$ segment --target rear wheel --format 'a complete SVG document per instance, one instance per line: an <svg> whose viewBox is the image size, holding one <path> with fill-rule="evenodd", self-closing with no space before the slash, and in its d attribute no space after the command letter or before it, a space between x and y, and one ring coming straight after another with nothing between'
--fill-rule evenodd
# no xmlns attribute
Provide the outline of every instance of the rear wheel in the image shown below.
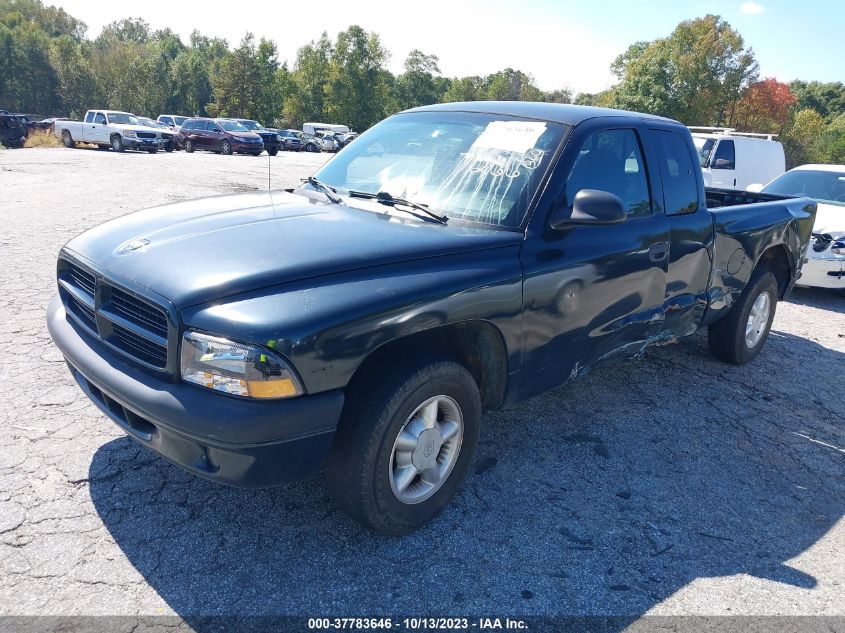
<svg viewBox="0 0 845 633"><path fill-rule="evenodd" d="M73 148L75 145L75 143L70 132L67 130L62 131L62 141L66 148Z"/></svg>
<svg viewBox="0 0 845 633"><path fill-rule="evenodd" d="M173 141L171 141L166 144L165 144L164 148L167 153L169 153L173 152L175 148L174 145Z"/></svg>
<svg viewBox="0 0 845 633"><path fill-rule="evenodd" d="M184 142L184 150L188 153L193 153L195 149L194 145L192 140L188 139L187 138Z"/></svg>
<svg viewBox="0 0 845 633"><path fill-rule="evenodd" d="M353 517L374 530L389 534L407 533L427 523L445 507L458 490L472 461L480 430L481 404L478 386L466 368L450 359L409 364L397 371L378 373L369 384L358 384L350 395L326 466L326 476L330 492L340 507Z"/></svg>
<svg viewBox="0 0 845 633"><path fill-rule="evenodd" d="M225 155L230 155L233 153L231 143L227 140L224 139L221 143L220 148L221 153Z"/></svg>
<svg viewBox="0 0 845 633"><path fill-rule="evenodd" d="M123 152L125 149L121 135L116 134L111 137L111 146L113 150L119 152Z"/></svg>
<svg viewBox="0 0 845 633"><path fill-rule="evenodd" d="M761 350L768 336L775 313L778 299L778 286L775 277L769 270L761 269L753 274L742 294L726 316L709 326L708 331L708 340L711 353L720 360L737 365L746 364L755 358Z"/></svg>

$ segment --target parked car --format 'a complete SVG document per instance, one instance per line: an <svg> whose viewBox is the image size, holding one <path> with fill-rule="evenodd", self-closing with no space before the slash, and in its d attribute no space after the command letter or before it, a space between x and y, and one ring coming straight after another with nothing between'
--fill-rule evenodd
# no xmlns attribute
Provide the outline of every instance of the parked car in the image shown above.
<svg viewBox="0 0 845 633"><path fill-rule="evenodd" d="M158 115L157 121L173 129L177 134L182 124L190 117L178 115L166 114Z"/></svg>
<svg viewBox="0 0 845 633"><path fill-rule="evenodd" d="M753 183L766 183L785 172L785 158L782 144L774 139L775 135L737 132L731 128L691 127L693 139L697 149L704 177L705 186L724 189L745 190Z"/></svg>
<svg viewBox="0 0 845 633"><path fill-rule="evenodd" d="M235 153L248 153L256 156L261 154L264 148L263 140L259 135L249 131L239 123L229 119L193 118L183 123L178 136L180 145L189 153L199 150L213 151L228 155Z"/></svg>
<svg viewBox="0 0 845 633"><path fill-rule="evenodd" d="M276 130L282 141L282 149L290 151L301 151L303 147L302 141L299 135L293 130Z"/></svg>
<svg viewBox="0 0 845 633"><path fill-rule="evenodd" d="M26 123L20 116L8 112L4 110L0 110L0 144L8 148L22 148L28 135Z"/></svg>
<svg viewBox="0 0 845 633"><path fill-rule="evenodd" d="M110 148L121 153L126 149L135 149L156 153L163 145L162 130L145 125L133 114L125 112L105 110L88 110L83 121L54 121L54 134L61 139L66 147L72 148L79 142L95 144L102 149Z"/></svg>
<svg viewBox="0 0 845 633"><path fill-rule="evenodd" d="M60 251L57 269L59 295L48 304L48 327L75 380L94 403L135 440L198 476L237 486L270 486L325 470L329 490L341 508L373 529L392 534L408 532L434 517L454 496L471 465L485 409L496 409L564 384L607 360L640 356L649 345L665 344L709 327L709 349L718 359L738 365L752 361L764 346L778 302L800 277L817 204L808 198L705 190L690 132L678 122L645 114L551 103L487 102L436 105L405 111L375 125L298 188L187 201L123 216L71 239ZM380 156L367 151L373 144L392 149ZM418 138L418 146L392 140ZM775 372L779 358L765 358Z"/></svg>
<svg viewBox="0 0 845 633"><path fill-rule="evenodd" d="M296 132L300 139L302 149L307 152L322 152L324 145L322 139L303 132Z"/></svg>
<svg viewBox="0 0 845 633"><path fill-rule="evenodd" d="M760 190L764 193L813 198L818 204L813 231L813 240L808 251L802 274L796 285L845 290L845 165L807 164L788 171L763 187L752 185L751 190Z"/></svg>
<svg viewBox="0 0 845 633"><path fill-rule="evenodd" d="M276 131L268 129L255 120L243 119L232 119L248 130L257 134L261 137L264 144L264 148L270 156L276 156L282 145L282 139Z"/></svg>
<svg viewBox="0 0 845 633"><path fill-rule="evenodd" d="M147 127L156 128L161 130L162 144L162 148L167 152L171 152L177 149L176 134L173 129L163 123L151 119L151 118L140 116L138 118L141 123Z"/></svg>
<svg viewBox="0 0 845 633"><path fill-rule="evenodd" d="M315 134L314 138L320 142L322 151L333 152L337 152L340 148L340 144L331 131L320 131Z"/></svg>

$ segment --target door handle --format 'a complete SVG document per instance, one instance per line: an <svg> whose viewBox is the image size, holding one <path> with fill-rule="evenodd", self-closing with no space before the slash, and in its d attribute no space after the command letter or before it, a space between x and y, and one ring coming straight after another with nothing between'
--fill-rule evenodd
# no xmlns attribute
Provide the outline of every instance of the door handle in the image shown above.
<svg viewBox="0 0 845 633"><path fill-rule="evenodd" d="M648 250L649 256L649 260L652 262L660 262L667 258L669 251L669 244L666 242L658 242L651 245Z"/></svg>

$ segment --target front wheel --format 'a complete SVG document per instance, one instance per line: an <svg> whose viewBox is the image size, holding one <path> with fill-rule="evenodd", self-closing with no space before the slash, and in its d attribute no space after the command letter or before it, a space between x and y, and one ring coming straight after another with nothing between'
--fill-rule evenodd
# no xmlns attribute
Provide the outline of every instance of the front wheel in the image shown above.
<svg viewBox="0 0 845 633"><path fill-rule="evenodd" d="M709 326L708 331L708 340L711 353L718 359L732 364L743 365L754 359L760 352L768 336L775 313L778 299L778 287L776 279L770 271L763 269L754 273L740 297L727 315Z"/></svg>
<svg viewBox="0 0 845 633"><path fill-rule="evenodd" d="M174 144L172 141L167 143L164 147L165 151L168 153L170 153L174 151L175 147L174 148Z"/></svg>
<svg viewBox="0 0 845 633"><path fill-rule="evenodd" d="M194 145L192 140L188 139L184 141L184 150L188 153L193 153L195 149Z"/></svg>
<svg viewBox="0 0 845 633"><path fill-rule="evenodd" d="M482 408L478 386L466 367L450 360L414 364L393 372L378 372L370 384L362 385L350 394L326 467L326 477L332 497L344 511L370 528L382 533L398 535L417 529L435 517L450 501L460 486L472 461L479 434Z"/></svg>
<svg viewBox="0 0 845 633"><path fill-rule="evenodd" d="M279 150L277 147L276 149L268 150L268 154L271 156L275 156L278 154Z"/></svg>
<svg viewBox="0 0 845 633"><path fill-rule="evenodd" d="M158 147L150 147L148 148L147 149L148 153L153 154L157 153L158 151Z"/></svg>
<svg viewBox="0 0 845 633"><path fill-rule="evenodd" d="M111 141L111 146L114 151L119 152L123 152L125 148L121 136L116 134L116 135L112 136Z"/></svg>

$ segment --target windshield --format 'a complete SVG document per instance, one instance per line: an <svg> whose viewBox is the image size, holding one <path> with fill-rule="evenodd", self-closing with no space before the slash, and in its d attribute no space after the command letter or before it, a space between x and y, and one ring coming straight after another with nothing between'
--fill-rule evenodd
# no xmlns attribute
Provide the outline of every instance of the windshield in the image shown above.
<svg viewBox="0 0 845 633"><path fill-rule="evenodd" d="M840 172L817 170L792 170L780 176L764 187L762 191L766 193L794 196L805 196L820 202L841 206L845 206L845 172Z"/></svg>
<svg viewBox="0 0 845 633"><path fill-rule="evenodd" d="M180 126L187 120L188 120L188 117L178 116L174 116L173 119L175 121L175 125Z"/></svg>
<svg viewBox="0 0 845 633"><path fill-rule="evenodd" d="M354 191L372 194L385 192L393 196L429 206L432 211L452 218L510 227L518 227L524 218L531 200L557 148L568 131L568 127L558 124L483 113L453 112L417 112L397 115L383 121L366 132L317 172L315 177L333 187L342 195Z"/></svg>
<svg viewBox="0 0 845 633"><path fill-rule="evenodd" d="M709 156L715 143L715 139L693 136L693 141L697 150L698 155L701 166L706 166L708 162Z"/></svg>
<svg viewBox="0 0 845 633"><path fill-rule="evenodd" d="M222 120L216 120L216 123L224 130L230 132L245 132L250 131L241 124L234 121Z"/></svg>
<svg viewBox="0 0 845 633"><path fill-rule="evenodd" d="M108 112L108 120L110 124L116 124L141 125L140 121L133 115L122 113L112 112Z"/></svg>
<svg viewBox="0 0 845 633"><path fill-rule="evenodd" d="M239 122L242 126L248 130L264 130L264 127L262 125L255 121L244 120Z"/></svg>

